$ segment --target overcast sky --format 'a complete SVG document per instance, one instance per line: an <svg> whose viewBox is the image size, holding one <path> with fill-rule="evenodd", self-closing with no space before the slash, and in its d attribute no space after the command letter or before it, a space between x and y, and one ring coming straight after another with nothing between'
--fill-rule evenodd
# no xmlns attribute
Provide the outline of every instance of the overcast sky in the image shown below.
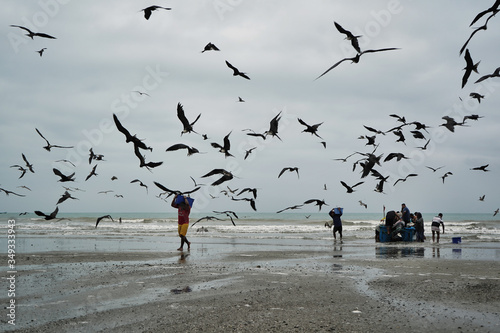
<svg viewBox="0 0 500 333"><path fill-rule="evenodd" d="M248 201L233 201L220 190L258 188L256 204L258 212L273 212L314 199L324 199L329 207L342 206L349 212L382 212L382 206L397 210L404 201L411 211L491 213L500 206L499 167L500 77L474 84L479 77L493 72L499 65L500 16L490 19L487 30L479 30L467 45L474 62L480 61L478 74L473 72L463 90L461 86L465 60L459 51L474 29L484 24L486 16L469 28L476 14L491 6L494 1L252 1L248 0L128 1L40 1L4 1L1 13L1 58L0 187L26 196L0 194L0 211L53 211L65 187L80 188L70 193L79 200L67 200L59 205L59 212L171 212L170 205L156 196L162 192L153 182L186 192L196 187L190 176L203 187L193 195L196 211L231 210L238 212L252 211ZM363 124L385 132L401 124L391 113L429 126L424 139L413 138L414 125L403 126L404 144L391 132L376 135L377 155L383 154L381 164L374 168L388 178L383 194L374 191L378 181L372 176L361 178L361 167L352 165L364 156L358 153L343 162L335 160L356 152L371 153L374 148L358 137L375 135L364 128ZM150 171L141 167L132 147L112 122L115 113L125 127L154 150L142 152L147 161L163 161L162 165ZM358 37L361 50L395 47L399 50L363 54L358 64L345 61L318 80L314 79L339 60L356 54L349 41L334 27L334 20ZM190 122L201 114L193 129L198 133L181 134L182 126L175 110L180 102ZM249 129L261 133L269 129L269 122L281 111L277 137L268 136L265 140L247 135ZM447 115L459 122L472 113L483 117L476 121L469 120L453 133L441 125ZM217 167L232 172L234 178L217 186L209 185L219 177L201 177ZM229 132L233 157L226 157L210 144L221 143ZM201 152L188 157L185 149L166 153L166 149L179 142L196 148ZM19 25L57 38L26 37L24 30L9 25ZM322 123L317 130L322 139L305 132L298 118L311 125ZM36 171L26 173L22 179L16 164L24 166L23 152ZM75 182L59 183L53 167L66 174L75 173ZM35 132L35 127L53 144L75 148L44 150L45 141ZM148 21L141 10L153 4L173 8L154 11ZM384 161L389 153L401 152L409 159ZM250 77L233 76L226 60ZM88 161L90 149L104 156L104 161ZM352 185L364 181L349 194L339 181ZM318 212L318 207L313 204L302 206L302 212ZM209 41L221 50L200 52ZM299 167L299 176L294 172L279 173L285 167ZM469 96L472 91L485 96L481 103ZM488 172L469 170L489 163ZM84 180L97 163L97 176ZM129 183L136 178L148 186L148 192L137 183ZM404 181L395 182L411 173L419 174ZM255 147L246 160L244 151ZM454 173L443 181L441 177L447 172ZM428 167L444 167L433 173ZM234 198L252 197L248 192ZM430 139L426 151L420 148ZM35 52L46 47L42 56Z"/></svg>

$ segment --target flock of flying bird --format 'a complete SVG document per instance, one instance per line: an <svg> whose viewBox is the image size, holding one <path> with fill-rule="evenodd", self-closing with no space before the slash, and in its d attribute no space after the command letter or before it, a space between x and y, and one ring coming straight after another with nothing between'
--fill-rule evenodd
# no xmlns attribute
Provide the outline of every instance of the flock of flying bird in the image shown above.
<svg viewBox="0 0 500 333"><path fill-rule="evenodd" d="M373 146L370 152L355 152L344 158L338 158L334 160L345 162L353 156L360 157L353 162L352 171L360 166L361 180L351 186L341 179L340 184L348 193L352 193L366 181L366 177L371 176L376 180L375 192L384 193L384 184L388 182L391 176L383 174L376 169L383 163L390 163L393 159L397 162L410 158L399 152L392 152L383 158L384 153L378 154L377 135L384 135L391 133L396 137L395 141L406 145L405 129L414 126L410 133L412 137L425 142L422 146L415 148L425 150L431 139L427 139L429 126L417 121L408 121L402 116L392 114L388 116L395 118L398 124L388 130L379 130L369 126L363 125L370 134L360 136L359 139L366 140L365 146ZM500 0L493 4L493 6L477 15L472 22L471 26L487 14L485 24L475 29L460 50L460 55L465 51L464 59L466 64L461 86L464 88L473 72L478 73L479 62L474 62L467 47L475 34L482 30L486 30L489 20L499 12ZM117 115L113 113L113 121L118 131L124 135L126 143L132 144L134 155L138 158L140 168L145 168L150 171L162 165L163 161L148 161L143 153L154 150L123 125ZM361 50L359 40L363 36L356 36L335 21L334 27L349 40L356 53L354 57L340 59L315 79L319 79L344 62L358 63L363 54L400 50L395 47ZM232 189L227 185L227 190L220 190L234 201L247 201L256 212L257 188ZM190 122L182 104L178 102L176 113L182 125L181 136L192 133L200 134L193 129L201 116L201 112ZM281 111L269 121L269 129L261 134L250 129L243 130L249 136L258 137L265 141L269 136L282 140L278 134ZM217 167L199 178L217 177L209 186L221 186L235 177L230 171ZM79 200L70 194L79 188L64 187L65 191L57 201L55 210L51 213L47 214L37 210L35 213L47 220L56 219L59 211L59 205L68 199ZM483 117L476 114L471 114L458 121L448 116L441 117L446 122L440 125L454 133L456 126L467 126L469 120L476 121ZM203 185L198 183L191 177L195 185L195 189L187 190L170 189L157 181L153 183L163 191L158 197L180 194L189 195L199 190ZM222 144L213 141L209 144L227 158L235 158L231 151L231 130L223 139ZM96 154L91 147L89 153L89 164L96 162L84 181L97 176L97 162L104 161L104 154ZM21 153L24 164L14 164L10 167L20 171L19 178L23 178L27 172L35 173L33 165L28 160L24 153ZM300 203L279 210L275 213L298 209L308 204L315 204L319 210L328 203L320 199L310 199ZM201 152L196 148L180 142L167 147L166 152L186 149L188 157ZM305 127L302 132L309 133L323 140L318 133L321 123L310 125L298 117L297 122ZM59 177L58 182L66 183L75 181L75 173L66 174L53 167L53 174ZM73 146L51 144L37 128L34 129L45 142L44 149L50 152L53 148L72 149ZM57 39L45 33L34 32L23 26L11 25L11 27L19 28L27 32L27 36L31 38L37 37L51 39ZM151 6L141 10L144 14L144 18L148 21L154 11L172 9L159 6ZM250 80L248 74L241 71L226 60L226 64L234 76L238 76ZM285 167L277 174L278 179L286 172L295 172L299 180L299 166ZM500 67L491 73L480 77L475 83L500 76ZM239 218L234 211L214 211L214 213L228 216L235 226L234 218ZM410 173L393 181L392 186L419 175L415 173ZM210 42L204 48L201 52L220 51L218 47ZM480 103L484 96L472 91L469 95ZM136 183L148 192L148 186L138 179L134 179L129 183ZM486 172L489 165L485 164L471 169ZM196 221L209 220L222 220L216 216L206 216ZM18 196L25 196L6 189L0 188L7 195L12 194ZM102 219L113 219L109 214L97 218L96 227ZM443 184L447 177L454 174L448 170L441 177ZM445 166L436 167L426 166L434 173ZM246 150L244 160L248 157L256 147ZM253 194L249 197L239 197L245 193ZM46 48L37 51L41 57ZM201 134L204 141L209 139L206 134ZM367 204L359 200L360 205L367 208ZM149 96L149 94L135 90L139 94ZM58 162L72 163L67 160L59 160ZM326 141L320 142L326 149ZM240 96L238 102L245 102ZM479 200L484 201L484 194ZM494 214L498 214L498 208Z"/></svg>

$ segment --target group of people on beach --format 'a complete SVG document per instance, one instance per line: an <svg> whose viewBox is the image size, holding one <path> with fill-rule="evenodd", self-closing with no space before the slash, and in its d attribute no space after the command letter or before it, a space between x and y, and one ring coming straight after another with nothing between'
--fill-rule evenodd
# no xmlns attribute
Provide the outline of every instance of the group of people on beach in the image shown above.
<svg viewBox="0 0 500 333"><path fill-rule="evenodd" d="M402 240L403 236L402 237L403 228L412 226L415 228L416 242L423 242L426 238L424 231L424 221L421 213L419 212L410 213L409 209L404 202L402 203L400 211L391 210L386 214L384 223L387 229L387 233L393 241ZM440 235L440 228L441 226L444 234L445 230L444 223L442 219L443 215L444 214L440 213L434 217L431 223L432 241L439 243ZM380 228L378 227L376 231L376 240L380 242Z"/></svg>

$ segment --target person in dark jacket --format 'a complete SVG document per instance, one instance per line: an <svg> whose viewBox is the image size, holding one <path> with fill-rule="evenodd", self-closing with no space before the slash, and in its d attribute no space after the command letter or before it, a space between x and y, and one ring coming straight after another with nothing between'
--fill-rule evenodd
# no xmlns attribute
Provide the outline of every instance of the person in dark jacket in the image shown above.
<svg viewBox="0 0 500 333"><path fill-rule="evenodd" d="M336 238L336 234L338 231L341 241L342 239L342 224L341 217L343 213L342 209L338 207L333 209L329 212L330 217L332 217L333 221L333 234L335 240Z"/></svg>

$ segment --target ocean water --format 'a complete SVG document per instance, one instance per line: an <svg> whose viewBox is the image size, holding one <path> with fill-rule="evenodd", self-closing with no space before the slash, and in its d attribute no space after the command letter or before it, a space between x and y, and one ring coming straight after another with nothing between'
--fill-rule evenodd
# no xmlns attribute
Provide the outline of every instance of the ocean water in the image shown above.
<svg viewBox="0 0 500 333"><path fill-rule="evenodd" d="M47 221L32 213L21 215L17 213L0 214L0 229L5 235L8 227L7 220L15 220L16 237L49 236L59 237L70 236L95 236L124 237L151 236L177 236L177 222L176 211L167 213L109 213L114 221L102 219L96 229L96 218L108 214L98 213L67 213L59 214L57 219ZM325 227L325 222L330 221L327 212L306 214L294 212L272 213L262 213L249 212L245 213L237 213L238 218L233 217L235 226L225 214L213 214L192 213L190 217L190 235L217 238L259 239L332 239L332 229ZM490 214L458 214L444 213L445 232L441 238L461 237L462 242L468 241L500 243L500 215L494 217ZM362 213L346 213L342 216L344 239L359 240L370 240L374 238L374 231L382 218L382 214ZM426 235L430 237L430 222L434 214L423 214ZM212 216L220 219L204 220L197 222L201 217Z"/></svg>

